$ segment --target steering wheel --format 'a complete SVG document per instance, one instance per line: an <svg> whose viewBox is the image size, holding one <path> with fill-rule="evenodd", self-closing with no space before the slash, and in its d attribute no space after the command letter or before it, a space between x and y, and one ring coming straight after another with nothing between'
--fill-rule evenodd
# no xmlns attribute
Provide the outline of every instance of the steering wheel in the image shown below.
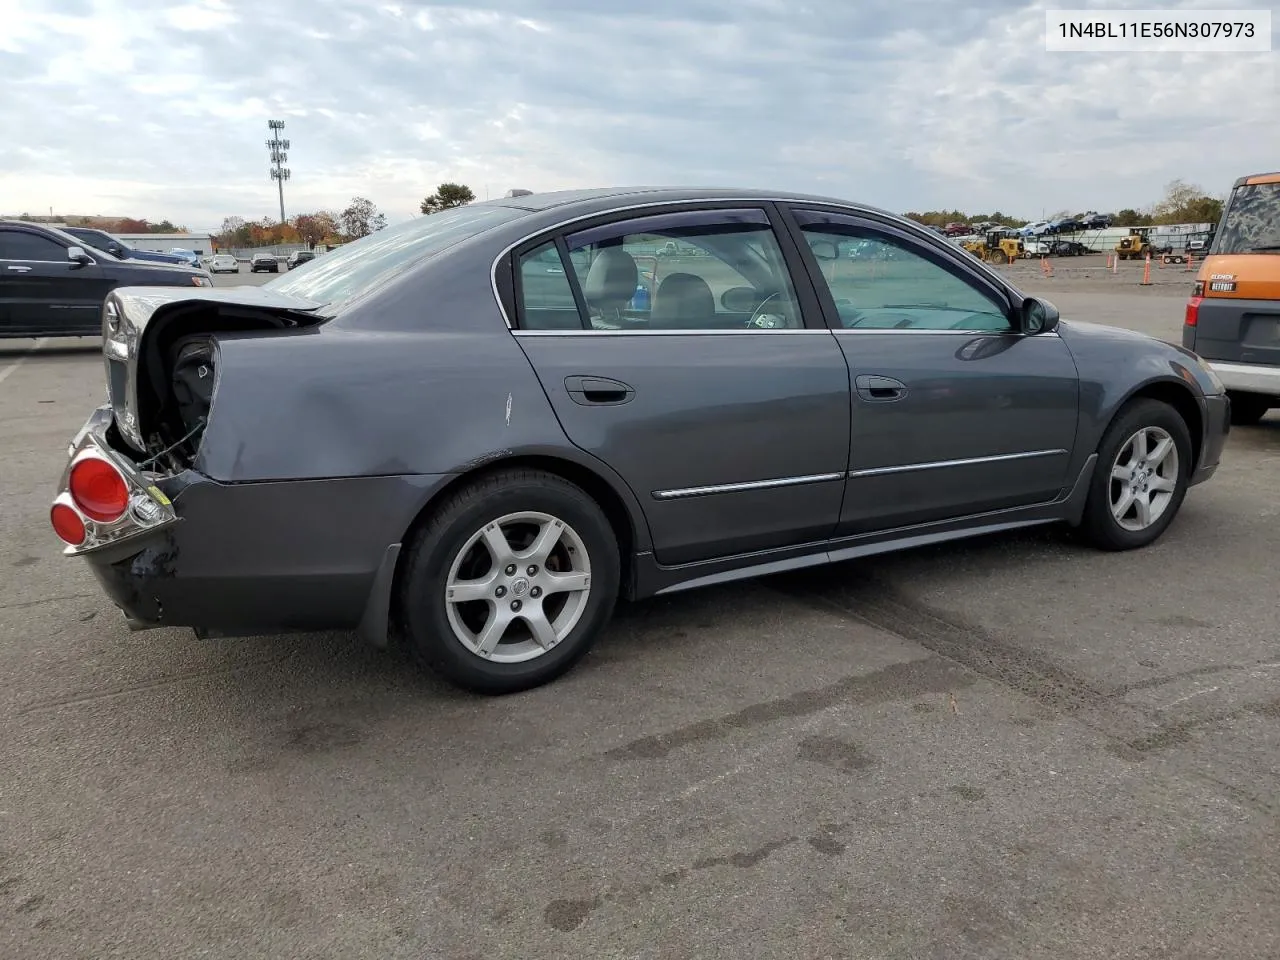
<svg viewBox="0 0 1280 960"><path fill-rule="evenodd" d="M755 309L751 317L746 324L746 328L772 329L786 326L786 318L782 314L766 312L764 308L771 301L782 296L780 292L774 292L763 299Z"/></svg>

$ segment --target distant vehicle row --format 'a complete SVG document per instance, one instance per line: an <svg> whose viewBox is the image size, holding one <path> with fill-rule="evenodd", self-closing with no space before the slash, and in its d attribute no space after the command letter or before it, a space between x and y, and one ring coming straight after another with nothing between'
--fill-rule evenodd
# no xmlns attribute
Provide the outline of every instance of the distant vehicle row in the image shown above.
<svg viewBox="0 0 1280 960"><path fill-rule="evenodd" d="M262 252L253 255L250 262L251 273L264 272L278 273L280 269L280 262L278 257L274 254ZM291 253L285 261L287 270L291 270L304 263L312 260L316 257L313 251L299 250Z"/></svg>
<svg viewBox="0 0 1280 960"><path fill-rule="evenodd" d="M1076 216L1041 221L1017 228L991 221L983 221L971 223L959 222L951 222L940 228L930 227L937 232L950 236L983 235L993 229L1007 229L1021 236L1038 236L1046 234L1061 234L1078 232L1085 230L1110 228L1114 219L1112 215L1090 212Z"/></svg>

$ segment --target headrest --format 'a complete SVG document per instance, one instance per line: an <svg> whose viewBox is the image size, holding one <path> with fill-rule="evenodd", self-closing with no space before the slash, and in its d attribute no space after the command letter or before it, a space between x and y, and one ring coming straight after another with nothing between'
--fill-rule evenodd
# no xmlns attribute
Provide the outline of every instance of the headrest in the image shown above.
<svg viewBox="0 0 1280 960"><path fill-rule="evenodd" d="M593 260L583 283L583 295L590 307L596 310L607 311L621 308L634 297L638 279L638 268L632 256L619 247L608 247L600 250Z"/></svg>
<svg viewBox="0 0 1280 960"><path fill-rule="evenodd" d="M662 280L655 295L650 318L650 326L687 326L698 327L707 325L716 313L715 300L710 287L701 277L687 273L672 273Z"/></svg>

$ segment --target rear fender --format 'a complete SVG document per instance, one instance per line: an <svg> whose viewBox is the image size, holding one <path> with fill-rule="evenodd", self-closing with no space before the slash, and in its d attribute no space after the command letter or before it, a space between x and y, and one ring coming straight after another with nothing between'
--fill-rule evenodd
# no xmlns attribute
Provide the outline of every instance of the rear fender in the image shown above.
<svg viewBox="0 0 1280 960"><path fill-rule="evenodd" d="M649 530L639 501L624 479L603 462L569 443L526 356L509 334L347 331L327 327L321 336L218 335L219 366L216 393L195 466L202 473L224 482L414 474L465 475L524 457L567 462L602 479L627 509L637 550L649 549Z"/></svg>

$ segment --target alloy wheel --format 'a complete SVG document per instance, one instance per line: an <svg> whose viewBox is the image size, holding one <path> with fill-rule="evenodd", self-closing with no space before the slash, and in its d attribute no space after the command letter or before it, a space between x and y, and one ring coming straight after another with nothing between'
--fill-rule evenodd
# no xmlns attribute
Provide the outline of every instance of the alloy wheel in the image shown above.
<svg viewBox="0 0 1280 960"><path fill-rule="evenodd" d="M1172 436L1161 427L1149 426L1138 430L1121 446L1111 467L1109 501L1113 518L1122 529L1135 532L1145 530L1160 519L1169 507L1177 491L1179 464L1177 446Z"/></svg>
<svg viewBox="0 0 1280 960"><path fill-rule="evenodd" d="M490 522L468 538L453 560L445 585L447 619L457 639L472 653L491 662L516 663L532 660L555 648L574 629L586 608L591 589L591 560L582 538L567 522L544 512L524 511L508 514Z"/></svg>

